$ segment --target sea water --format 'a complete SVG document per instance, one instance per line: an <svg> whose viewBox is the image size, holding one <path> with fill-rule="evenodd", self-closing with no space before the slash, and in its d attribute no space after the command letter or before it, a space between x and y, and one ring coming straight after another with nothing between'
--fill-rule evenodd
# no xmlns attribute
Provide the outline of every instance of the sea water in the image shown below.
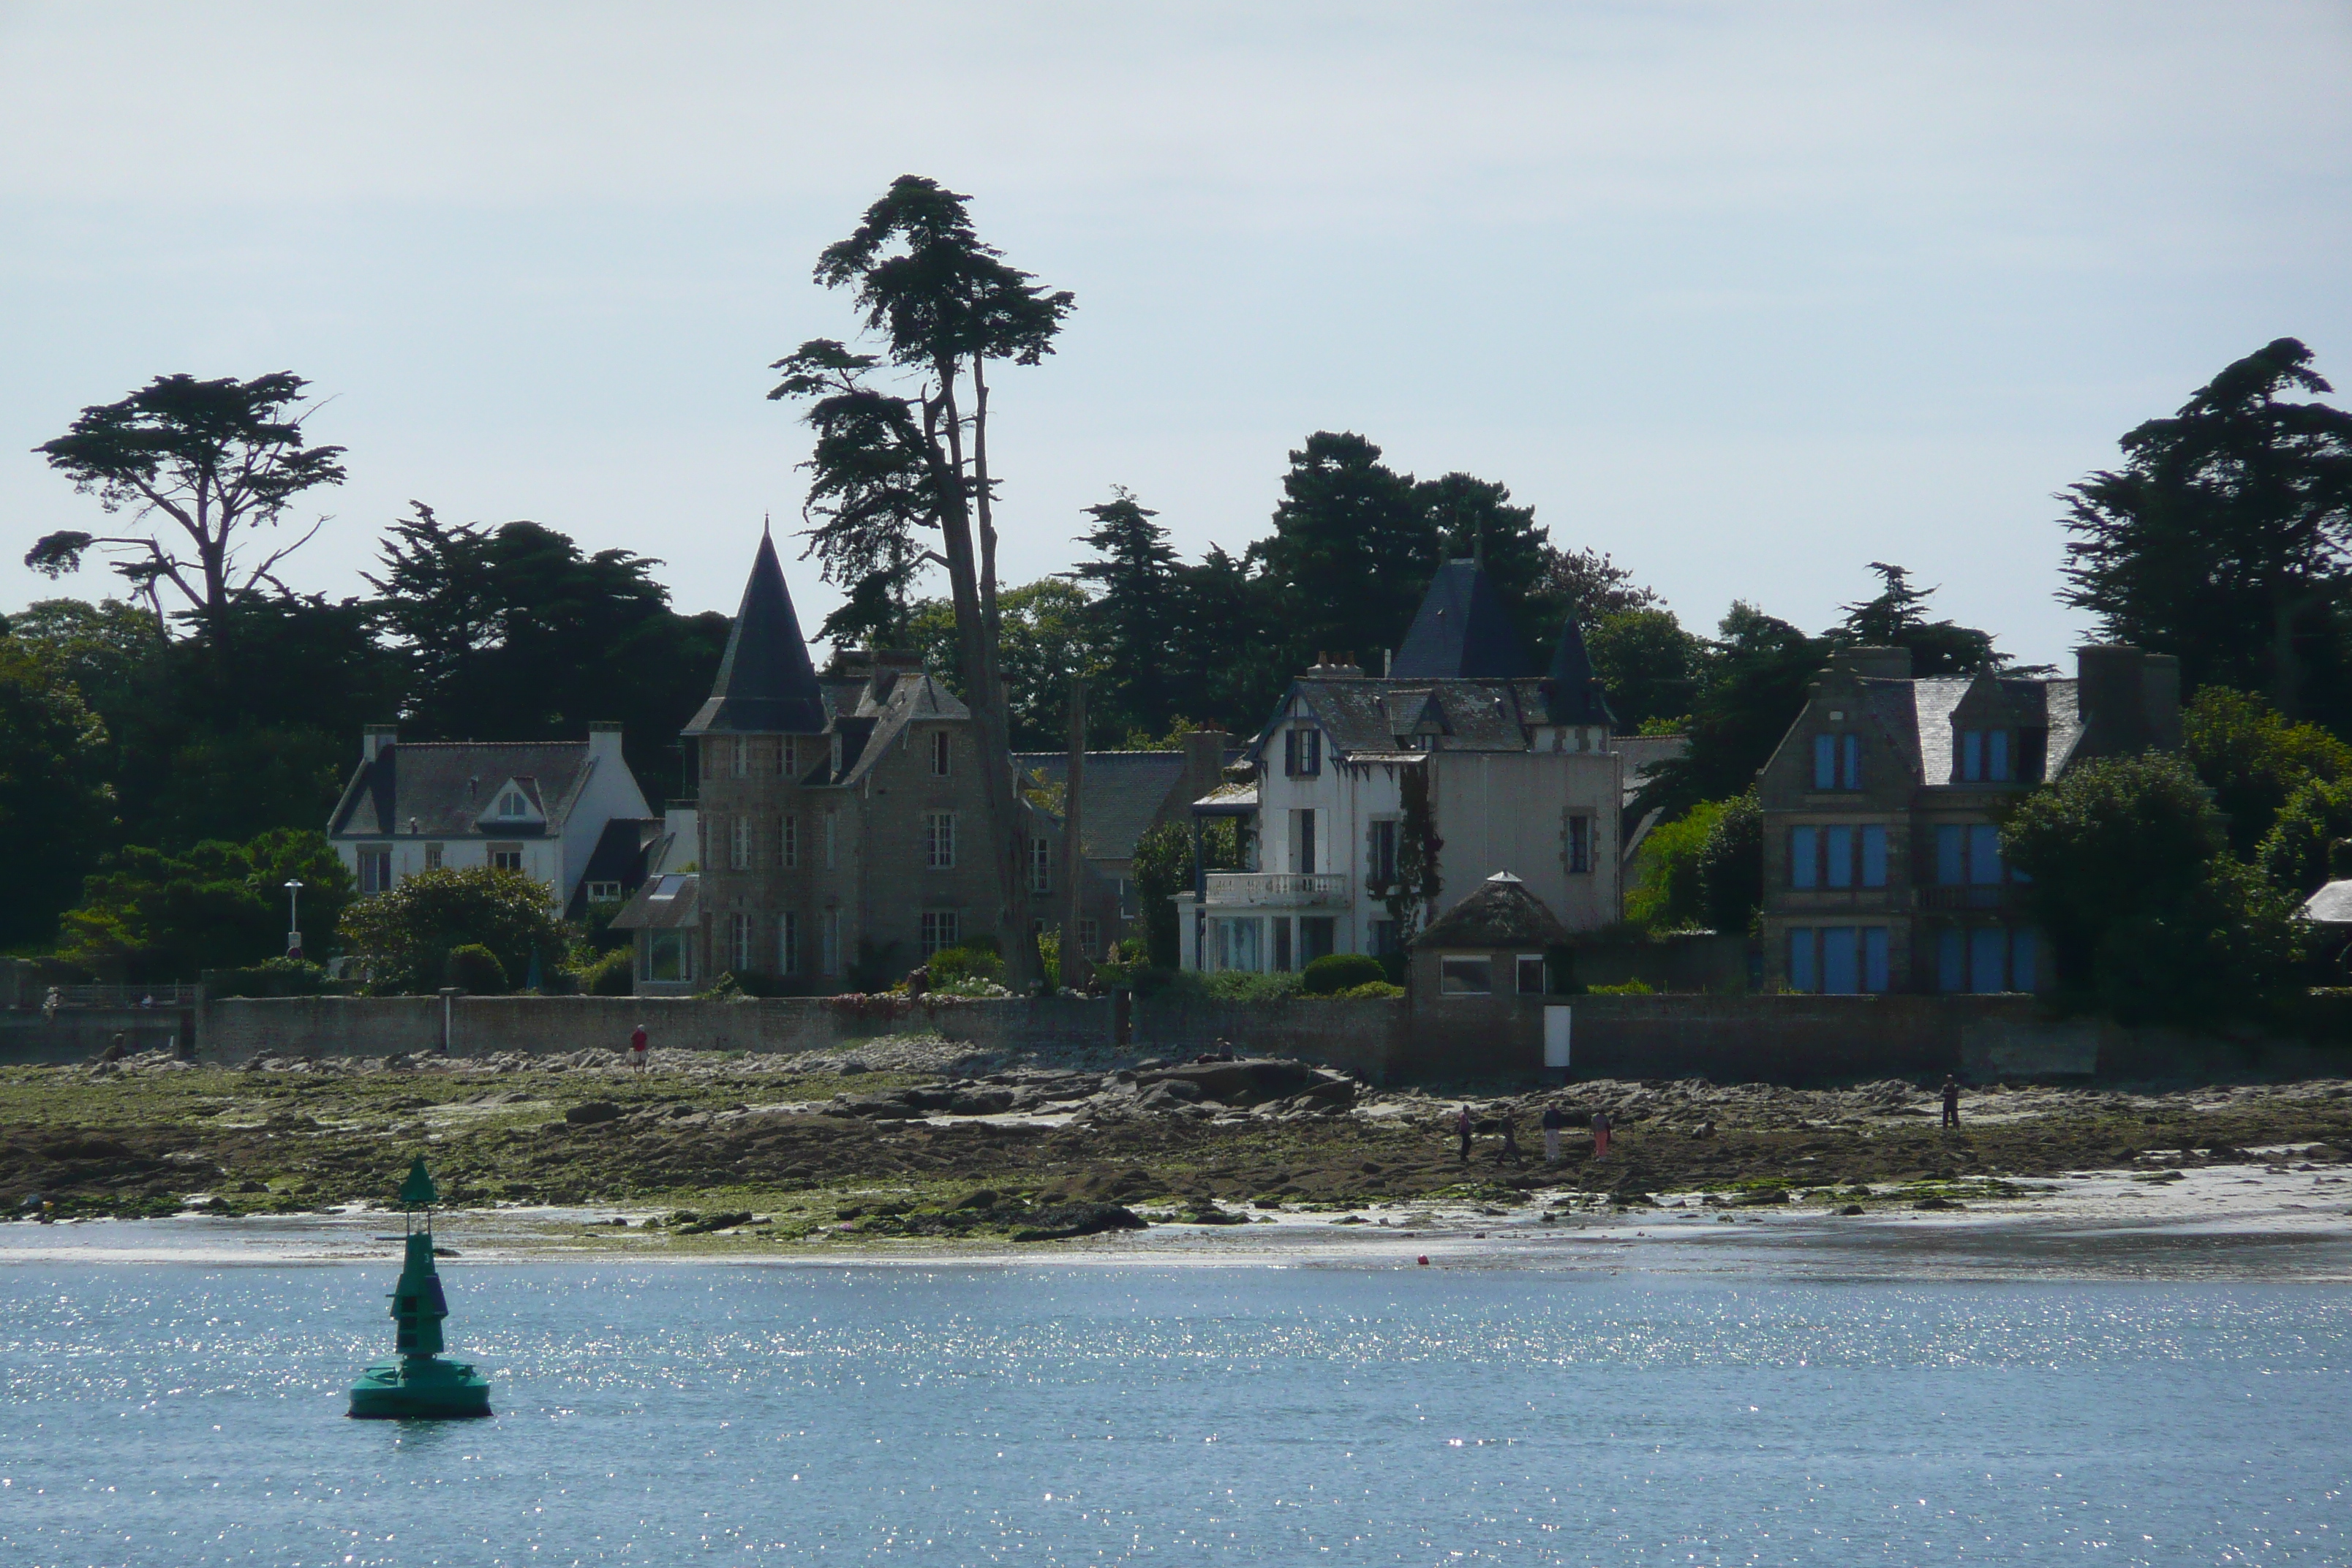
<svg viewBox="0 0 2352 1568"><path fill-rule="evenodd" d="M449 1265L452 1342L494 1379L495 1419L437 1425L346 1420L343 1388L389 1342L384 1268L49 1262L0 1270L0 1563L10 1564L1131 1563L2347 1563L2352 1557L2352 1291L2340 1285L2091 1279L1922 1282L1597 1268Z"/></svg>

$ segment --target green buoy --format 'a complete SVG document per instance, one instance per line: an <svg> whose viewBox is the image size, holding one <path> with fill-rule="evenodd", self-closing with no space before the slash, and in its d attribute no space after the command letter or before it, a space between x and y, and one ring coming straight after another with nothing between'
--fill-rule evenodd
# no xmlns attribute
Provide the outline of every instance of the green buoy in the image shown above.
<svg viewBox="0 0 2352 1568"><path fill-rule="evenodd" d="M404 1264L392 1300L398 1359L370 1366L351 1389L350 1416L367 1418L440 1418L489 1415L489 1385L472 1365L436 1359L444 1347L442 1322L448 1312L435 1261L431 1210L437 1203L437 1192L420 1156L397 1194L406 1218Z"/></svg>

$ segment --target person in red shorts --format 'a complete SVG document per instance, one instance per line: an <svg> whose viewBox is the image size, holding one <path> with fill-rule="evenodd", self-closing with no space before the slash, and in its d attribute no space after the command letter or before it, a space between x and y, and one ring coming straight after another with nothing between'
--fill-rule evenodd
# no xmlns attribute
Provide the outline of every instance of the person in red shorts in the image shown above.
<svg viewBox="0 0 2352 1568"><path fill-rule="evenodd" d="M635 1068L642 1069L646 1066L648 1052L648 1035L644 1026L640 1024L635 1028L630 1040L631 1063Z"/></svg>

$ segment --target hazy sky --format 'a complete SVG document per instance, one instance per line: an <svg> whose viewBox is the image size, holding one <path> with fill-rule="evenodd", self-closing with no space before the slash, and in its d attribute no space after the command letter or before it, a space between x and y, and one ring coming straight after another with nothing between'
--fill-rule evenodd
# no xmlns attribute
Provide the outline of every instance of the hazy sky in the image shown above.
<svg viewBox="0 0 2352 1568"><path fill-rule="evenodd" d="M2116 437L2273 336L2299 336L2352 389L2352 13L2345 4L1282 5L0 5L0 604L110 590L102 566L52 586L16 564L35 536L100 517L27 449L156 374L299 373L332 399L310 429L351 452L328 528L289 568L297 587L345 595L410 497L455 520L537 519L583 542L655 554L681 609L733 608L763 511L798 528L804 440L765 366L807 336L846 334L847 305L808 280L814 256L899 173L927 173L972 195L982 234L1079 304L1055 359L1000 377L993 437L1013 581L1066 568L1082 507L1129 485L1192 553L1264 533L1287 451L1314 428L1358 429L1422 476L1459 468L1508 484L1560 543L1606 549L1703 626L1738 595L1816 630L1871 587L1866 561L1901 562L2023 658L2058 658L2082 624L2051 598L2063 550L2052 492L2114 457ZM792 585L810 626L835 599L801 563Z"/></svg>

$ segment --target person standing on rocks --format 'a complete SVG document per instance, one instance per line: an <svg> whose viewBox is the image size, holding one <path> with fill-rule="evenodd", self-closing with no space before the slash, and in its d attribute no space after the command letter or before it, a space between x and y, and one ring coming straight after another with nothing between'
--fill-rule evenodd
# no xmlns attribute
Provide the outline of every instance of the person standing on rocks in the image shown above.
<svg viewBox="0 0 2352 1568"><path fill-rule="evenodd" d="M1567 1120L1556 1102L1547 1102L1541 1119L1543 1131L1545 1160L1548 1164L1558 1164L1560 1159L1559 1136Z"/></svg>
<svg viewBox="0 0 2352 1568"><path fill-rule="evenodd" d="M1499 1167L1507 1160L1515 1166L1523 1163L1524 1155L1517 1142L1515 1113L1507 1107L1499 1115L1502 1143L1496 1153L1495 1163Z"/></svg>
<svg viewBox="0 0 2352 1568"><path fill-rule="evenodd" d="M1473 1119L1465 1103L1458 1108L1455 1122L1455 1130L1459 1139L1459 1159L1462 1163L1466 1164L1470 1152L1475 1125Z"/></svg>
<svg viewBox="0 0 2352 1568"><path fill-rule="evenodd" d="M643 1024L639 1023L634 1030L630 1039L630 1057L633 1067L642 1071L647 1065L649 1042L647 1031Z"/></svg>
<svg viewBox="0 0 2352 1568"><path fill-rule="evenodd" d="M1593 1112L1591 1121L1593 1142L1593 1157L1597 1160L1608 1157L1612 1130L1612 1120L1605 1109L1598 1109Z"/></svg>
<svg viewBox="0 0 2352 1568"><path fill-rule="evenodd" d="M1959 1113L1960 1087L1955 1075L1948 1074L1941 1090L1941 1127L1955 1130L1960 1125Z"/></svg>

